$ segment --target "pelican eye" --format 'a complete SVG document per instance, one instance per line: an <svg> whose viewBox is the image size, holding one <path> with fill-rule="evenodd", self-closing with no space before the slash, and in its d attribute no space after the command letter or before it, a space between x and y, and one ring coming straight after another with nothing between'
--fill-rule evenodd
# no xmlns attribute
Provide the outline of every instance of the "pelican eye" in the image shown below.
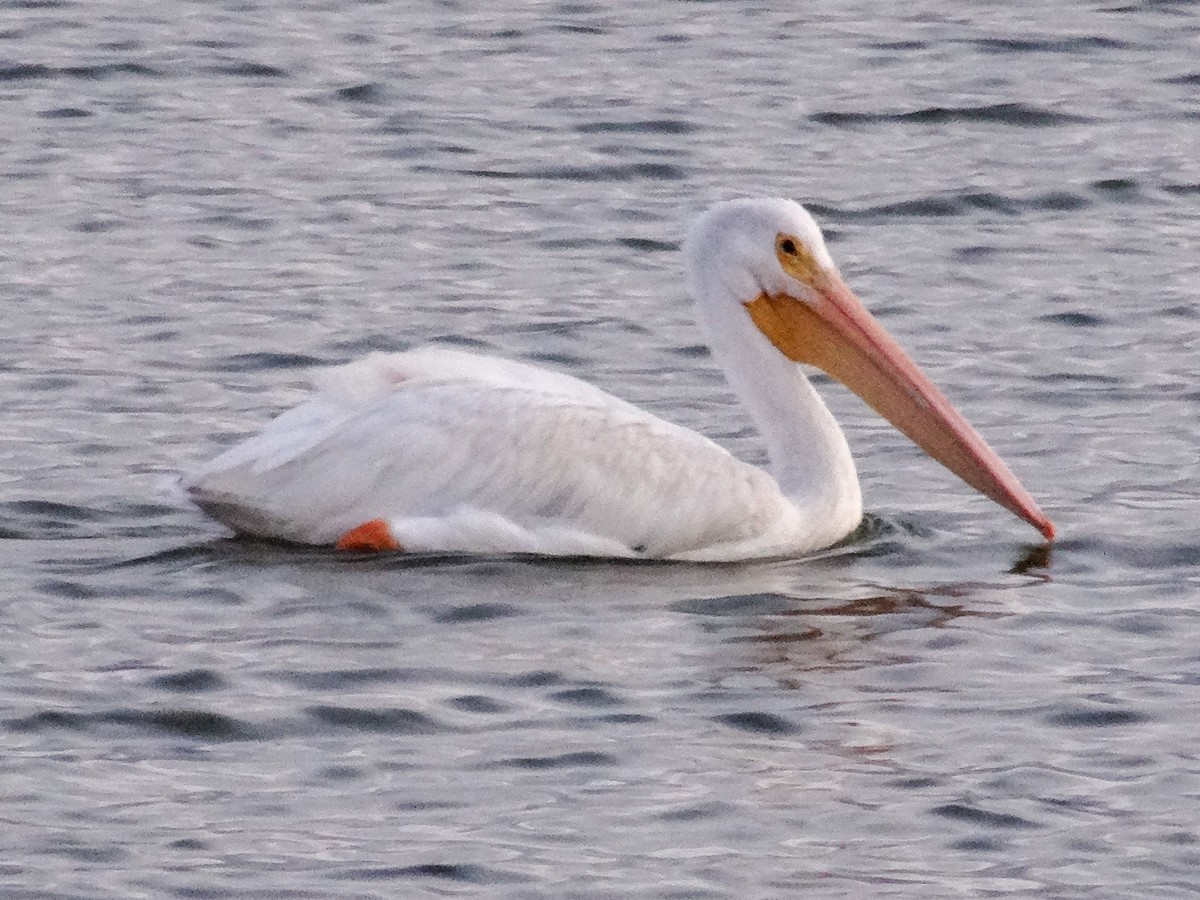
<svg viewBox="0 0 1200 900"><path fill-rule="evenodd" d="M821 267L813 256L809 246L793 235L786 233L780 233L776 235L775 247L778 260L785 273L801 282L812 286L821 276Z"/></svg>

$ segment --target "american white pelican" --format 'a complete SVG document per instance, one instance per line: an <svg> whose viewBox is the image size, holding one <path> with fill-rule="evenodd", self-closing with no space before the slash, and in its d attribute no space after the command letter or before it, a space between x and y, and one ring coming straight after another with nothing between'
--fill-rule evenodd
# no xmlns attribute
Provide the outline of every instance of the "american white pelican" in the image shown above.
<svg viewBox="0 0 1200 900"><path fill-rule="evenodd" d="M769 451L770 473L744 463L702 435L662 420L573 377L517 362L439 348L375 355L319 374L316 395L181 481L200 508L240 533L348 549L398 549L417 552L522 553L715 561L800 554L833 544L851 532L862 518L862 500L855 466L843 433L797 363L815 365L844 383L936 460L1051 539L1055 528L1004 464L869 313L839 276L816 223L802 206L782 198L720 202L693 225L684 249L696 311L717 359L754 419Z"/></svg>

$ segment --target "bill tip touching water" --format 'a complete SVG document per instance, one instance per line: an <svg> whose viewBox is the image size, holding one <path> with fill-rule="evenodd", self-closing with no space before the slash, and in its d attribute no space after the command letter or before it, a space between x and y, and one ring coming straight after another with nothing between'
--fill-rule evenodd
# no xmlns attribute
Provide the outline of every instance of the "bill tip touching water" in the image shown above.
<svg viewBox="0 0 1200 900"><path fill-rule="evenodd" d="M841 429L799 365L814 365L843 383L920 447L970 485L1053 539L1056 529L1006 465L872 316L842 280L816 223L801 205L781 198L720 202L696 219L684 246L690 291L714 356L757 426L770 457L767 471L747 464L697 433L660 419L573 377L518 362L435 347L372 356L320 374L316 395L180 481L198 507L240 533L311 544L418 552L507 553L719 561L798 555L836 543L856 528L864 512L857 471Z"/></svg>

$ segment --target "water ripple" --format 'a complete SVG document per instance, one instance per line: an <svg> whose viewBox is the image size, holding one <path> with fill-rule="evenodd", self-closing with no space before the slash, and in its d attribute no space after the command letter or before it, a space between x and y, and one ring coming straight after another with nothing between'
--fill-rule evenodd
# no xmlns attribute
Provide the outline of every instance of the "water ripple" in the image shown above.
<svg viewBox="0 0 1200 900"><path fill-rule="evenodd" d="M314 368L326 363L326 360L311 355L299 353L259 351L261 352L240 353L226 357L223 361L211 363L216 371L233 372L251 372L294 369L307 369Z"/></svg>
<svg viewBox="0 0 1200 900"><path fill-rule="evenodd" d="M336 729L392 734L429 734L450 730L448 726L421 712L404 708L370 709L321 705L310 707L306 712L313 720Z"/></svg>
<svg viewBox="0 0 1200 900"><path fill-rule="evenodd" d="M894 123L909 123L932 125L963 122L997 124L1022 128L1051 127L1072 124L1084 124L1095 121L1089 117L1049 110L1037 105L1013 102L961 107L930 107L901 113L883 112L877 113L830 111L814 113L808 118L819 124L841 127Z"/></svg>
<svg viewBox="0 0 1200 900"><path fill-rule="evenodd" d="M597 751L578 751L546 756L515 757L498 761L487 767L512 768L539 771L569 768L590 768L615 766L619 764L617 758L609 754Z"/></svg>
<svg viewBox="0 0 1200 900"><path fill-rule="evenodd" d="M468 624L486 622L497 619L520 615L520 610L512 604L480 603L455 608L438 614L433 617L434 621L441 624Z"/></svg>
<svg viewBox="0 0 1200 900"><path fill-rule="evenodd" d="M339 100L355 103L372 104L382 104L387 98L387 92L383 85L373 83L363 83L338 89L335 94Z"/></svg>
<svg viewBox="0 0 1200 900"><path fill-rule="evenodd" d="M680 119L654 119L650 120L624 121L601 121L585 123L575 126L580 133L591 134L621 133L681 135L693 133L698 130L698 125L691 121Z"/></svg>
<svg viewBox="0 0 1200 900"><path fill-rule="evenodd" d="M930 810L934 815L969 824L1002 829L1031 829L1039 827L1035 822L1013 814L990 812L972 804L962 803L953 803L935 807Z"/></svg>
<svg viewBox="0 0 1200 900"><path fill-rule="evenodd" d="M0 81L22 81L60 78L86 80L99 80L126 75L156 78L162 75L159 71L143 64L130 62L69 66L50 66L42 64L20 64L0 66Z"/></svg>
<svg viewBox="0 0 1200 900"><path fill-rule="evenodd" d="M814 204L810 204L819 214L835 221L871 222L891 218L924 217L956 217L979 211L985 211L1008 216L1016 216L1031 210L1071 211L1088 207L1094 202L1078 192L1056 190L1022 198L1010 197L990 192L964 192L943 193L867 207L848 209L825 208Z"/></svg>
<svg viewBox="0 0 1200 900"><path fill-rule="evenodd" d="M119 726L123 729L207 741L234 741L255 740L264 736L260 730L246 722L230 716L206 710L186 709L158 709L150 710L117 709L104 712L86 713L63 711L46 711L10 720L6 723L9 729L18 733L38 733L61 730L84 731Z"/></svg>
<svg viewBox="0 0 1200 900"><path fill-rule="evenodd" d="M739 730L758 734L773 735L782 735L795 733L799 730L796 724L780 716L764 712L744 711L718 715L712 720Z"/></svg>
<svg viewBox="0 0 1200 900"><path fill-rule="evenodd" d="M1084 35L1082 36L1058 37L1042 39L1026 38L978 38L965 42L989 52L999 54L1046 52L1074 54L1085 54L1091 51L1120 50L1127 49L1133 46L1128 42L1100 35Z"/></svg>
<svg viewBox="0 0 1200 900"><path fill-rule="evenodd" d="M663 163L630 163L621 165L572 166L551 166L520 171L515 170L485 169L457 170L454 174L461 174L484 179L587 182L626 182L643 180L660 181L680 181L686 178L686 171L680 166ZM430 167L420 167L422 171L434 172L438 170Z"/></svg>
<svg viewBox="0 0 1200 900"><path fill-rule="evenodd" d="M1109 320L1101 316L1083 311L1073 310L1039 316L1038 321L1078 328L1094 328L1109 324Z"/></svg>
<svg viewBox="0 0 1200 900"><path fill-rule="evenodd" d="M549 695L552 700L569 705L593 707L607 707L621 705L622 701L610 691L597 687L583 687L555 692Z"/></svg>
<svg viewBox="0 0 1200 900"><path fill-rule="evenodd" d="M261 78L266 79L285 78L289 77L289 73L284 69L264 63L248 61L235 61L211 66L206 69L210 73L240 78Z"/></svg>
<svg viewBox="0 0 1200 900"><path fill-rule="evenodd" d="M348 869L326 876L337 880L380 881L423 879L481 885L493 885L512 882L523 882L530 879L499 869L474 864L458 863L427 863L413 866L388 866Z"/></svg>
<svg viewBox="0 0 1200 900"><path fill-rule="evenodd" d="M491 697L480 695L466 695L454 698L450 702L455 708L465 712L490 715L508 712L512 708L509 704Z"/></svg>
<svg viewBox="0 0 1200 900"><path fill-rule="evenodd" d="M1062 710L1051 715L1046 719L1050 724L1074 728L1109 727L1133 724L1148 720L1144 714L1131 710L1095 707L1076 707Z"/></svg>
<svg viewBox="0 0 1200 900"><path fill-rule="evenodd" d="M209 669L194 669L167 674L158 677L153 680L154 686L173 692L182 693L196 693L213 691L225 686L226 681L219 673Z"/></svg>

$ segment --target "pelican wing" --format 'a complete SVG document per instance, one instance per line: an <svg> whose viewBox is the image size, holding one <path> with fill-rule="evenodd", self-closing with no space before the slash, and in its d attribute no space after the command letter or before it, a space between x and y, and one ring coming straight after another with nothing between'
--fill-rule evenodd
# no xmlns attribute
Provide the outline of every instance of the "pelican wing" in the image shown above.
<svg viewBox="0 0 1200 900"><path fill-rule="evenodd" d="M199 506L236 530L306 543L329 544L360 524L378 518L387 520L398 541L408 550L481 550L670 557L754 541L770 530L788 507L773 479L697 433L668 423L577 379L524 364L449 350L427 349L400 354L379 354L320 375L317 396L274 420L261 434L229 450L183 482Z"/></svg>

